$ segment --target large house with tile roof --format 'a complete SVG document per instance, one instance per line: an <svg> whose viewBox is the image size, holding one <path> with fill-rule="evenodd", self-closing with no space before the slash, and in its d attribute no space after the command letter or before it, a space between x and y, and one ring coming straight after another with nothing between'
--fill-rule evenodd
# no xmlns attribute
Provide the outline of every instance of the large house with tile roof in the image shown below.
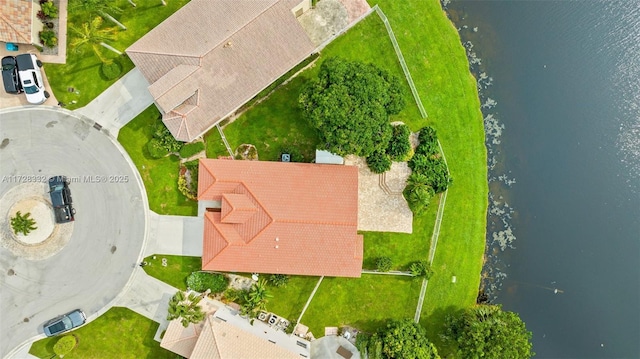
<svg viewBox="0 0 640 359"><path fill-rule="evenodd" d="M239 313L219 302L214 302L204 299L205 305L209 308L203 308L206 314L204 321L196 324L190 323L188 327L183 327L179 318L170 322L159 346L183 357L191 359L228 359L243 358L282 359L309 358L311 345L307 340L286 334L283 330L275 328L269 324L258 320L249 320L241 317Z"/></svg>
<svg viewBox="0 0 640 359"><path fill-rule="evenodd" d="M34 4L32 0L0 0L0 41L23 44L33 44L32 28L33 20L35 16L34 11Z"/></svg>
<svg viewBox="0 0 640 359"><path fill-rule="evenodd" d="M311 0L255 0L247 1L225 0L192 0L178 11L140 39L125 51L150 84L149 90L162 114L163 121L177 140L191 141L231 114L273 82L314 52L315 46L296 18L311 7Z"/></svg>
<svg viewBox="0 0 640 359"><path fill-rule="evenodd" d="M362 269L363 247L363 237L357 233L358 218L358 169L354 166L319 164L201 159L199 164L198 195L201 214L204 218L202 269L216 271L323 276L360 277Z"/></svg>

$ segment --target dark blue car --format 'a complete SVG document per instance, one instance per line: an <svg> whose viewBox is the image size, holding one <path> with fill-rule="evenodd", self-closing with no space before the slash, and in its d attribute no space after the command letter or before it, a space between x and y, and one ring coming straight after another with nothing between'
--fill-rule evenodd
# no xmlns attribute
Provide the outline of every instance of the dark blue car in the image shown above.
<svg viewBox="0 0 640 359"><path fill-rule="evenodd" d="M86 322L86 317L85 313L78 309L71 312L53 319L44 324L44 332L47 337L54 336L80 326Z"/></svg>
<svg viewBox="0 0 640 359"><path fill-rule="evenodd" d="M50 195L54 212L56 223L65 223L74 221L75 210L72 206L72 199L70 190L68 184L64 176L53 176L49 180Z"/></svg>

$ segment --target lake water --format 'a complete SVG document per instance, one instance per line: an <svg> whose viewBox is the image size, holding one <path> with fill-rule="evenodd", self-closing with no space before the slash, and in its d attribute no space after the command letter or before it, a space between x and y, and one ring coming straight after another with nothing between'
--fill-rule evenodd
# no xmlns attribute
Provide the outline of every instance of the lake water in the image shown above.
<svg viewBox="0 0 640 359"><path fill-rule="evenodd" d="M489 132L488 147L491 155L490 190L492 196L487 237L490 244L484 282L493 302L503 304L504 309L518 312L533 333L534 350L540 358L640 358L640 1L452 1L449 12L467 45L481 62L473 66L476 73L486 73L481 96Z"/></svg>

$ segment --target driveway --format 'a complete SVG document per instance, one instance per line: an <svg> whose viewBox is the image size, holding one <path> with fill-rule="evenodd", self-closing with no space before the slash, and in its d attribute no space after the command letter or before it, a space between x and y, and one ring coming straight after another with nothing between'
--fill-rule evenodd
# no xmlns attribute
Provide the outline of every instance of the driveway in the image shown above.
<svg viewBox="0 0 640 359"><path fill-rule="evenodd" d="M95 120L102 126L104 130L109 131L116 139L120 129L153 103L153 99L148 90L149 84L140 71L136 67L108 88L86 106L75 111L79 113Z"/></svg>
<svg viewBox="0 0 640 359"><path fill-rule="evenodd" d="M109 136L93 127L93 122L79 118L70 111L43 106L0 110L0 166L3 176L0 180L0 200L23 189L33 190L34 184L42 186L38 196L48 202L45 184L36 182L54 175L63 175L73 178L70 188L77 213L73 223L61 225L69 232L69 238L53 253L47 253L40 258L25 258L5 243L15 242L8 229L2 231L2 244L0 248L0 331L0 357L4 357L13 349L31 338L43 335L42 326L44 322L58 315L77 308L83 309L91 320L111 306L126 286L139 261L145 238L148 206L141 179L122 147ZM47 241L28 247L32 251L51 244ZM7 223L8 212L0 213L0 221Z"/></svg>
<svg viewBox="0 0 640 359"><path fill-rule="evenodd" d="M25 105L30 105L27 100L25 94L9 94L4 91L4 88L0 88L0 108L7 108ZM23 46L26 50L27 46L20 45L20 51L14 52L5 50L5 42L0 42L0 58L6 56L16 56L25 53L34 53L39 58L41 57L38 51L32 46L30 51L23 51ZM41 68L46 91L51 95L45 102L45 103L38 106L56 106L58 102L55 97L47 79L45 68Z"/></svg>

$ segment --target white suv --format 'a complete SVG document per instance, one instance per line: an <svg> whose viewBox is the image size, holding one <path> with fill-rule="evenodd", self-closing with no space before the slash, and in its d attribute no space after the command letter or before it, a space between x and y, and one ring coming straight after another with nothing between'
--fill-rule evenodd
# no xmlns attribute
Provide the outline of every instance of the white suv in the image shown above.
<svg viewBox="0 0 640 359"><path fill-rule="evenodd" d="M50 95L45 89L40 67L42 67L42 63L37 58L34 54L27 53L16 56L18 72L19 78L28 102L32 104L40 104L46 101L46 100Z"/></svg>

